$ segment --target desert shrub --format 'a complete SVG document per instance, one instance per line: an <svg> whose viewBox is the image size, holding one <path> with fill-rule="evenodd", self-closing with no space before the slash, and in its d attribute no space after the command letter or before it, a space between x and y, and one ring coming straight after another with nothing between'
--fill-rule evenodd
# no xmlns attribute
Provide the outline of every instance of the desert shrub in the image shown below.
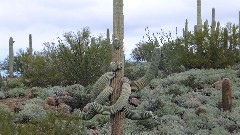
<svg viewBox="0 0 240 135"><path fill-rule="evenodd" d="M0 103L0 111L3 111L8 113L12 113L10 108L6 105L2 103Z"/></svg>
<svg viewBox="0 0 240 135"><path fill-rule="evenodd" d="M55 86L53 87L48 87L48 91L52 94L50 95L58 95L58 94L63 92L64 90L64 88L60 86Z"/></svg>
<svg viewBox="0 0 240 135"><path fill-rule="evenodd" d="M222 127L226 129L232 125L234 124L234 122L228 119L221 117L217 117L219 118L214 118L208 121L206 125L207 126L209 130L211 130L217 127Z"/></svg>
<svg viewBox="0 0 240 135"><path fill-rule="evenodd" d="M169 76L169 77L161 81L162 83L162 87L166 87L170 85L176 84L180 84L180 82L181 84L180 79L176 78L173 76Z"/></svg>
<svg viewBox="0 0 240 135"><path fill-rule="evenodd" d="M44 118L46 117L47 113L43 108L43 106L37 104L31 103L24 105L22 110L17 114L15 121L17 123L22 123L31 122L40 121Z"/></svg>
<svg viewBox="0 0 240 135"><path fill-rule="evenodd" d="M144 76L144 75L146 72L149 65L149 63L140 62L135 64L134 64L125 68L125 76L129 78L131 80L135 80L143 76Z"/></svg>
<svg viewBox="0 0 240 135"><path fill-rule="evenodd" d="M43 106L45 102L43 99L39 98L32 98L34 99L30 99L23 102L23 104L35 104Z"/></svg>
<svg viewBox="0 0 240 135"><path fill-rule="evenodd" d="M238 70L237 74L236 74L239 79L240 77L240 70Z"/></svg>
<svg viewBox="0 0 240 135"><path fill-rule="evenodd" d="M16 97L23 96L28 95L26 94L30 91L28 89L20 88L14 88L9 90L5 93L9 96L12 97Z"/></svg>
<svg viewBox="0 0 240 135"><path fill-rule="evenodd" d="M175 96L181 95L190 91L192 90L190 89L189 88L182 85L174 84L172 86L171 84L168 88L167 94L171 94L170 95L172 94L175 98Z"/></svg>
<svg viewBox="0 0 240 135"><path fill-rule="evenodd" d="M6 98L5 93L1 91L0 92L0 99L2 99Z"/></svg>
<svg viewBox="0 0 240 135"><path fill-rule="evenodd" d="M66 91L73 94L74 95L81 95L82 92L86 92L83 90L85 90L84 86L83 86L79 84L75 84L73 85L67 86L64 88L65 90Z"/></svg>
<svg viewBox="0 0 240 135"><path fill-rule="evenodd" d="M184 129L185 131L185 122L178 117L176 116L170 115L166 115L160 118L161 124L159 129L158 130L158 134L163 134L174 135L178 134L176 135L183 135L185 134Z"/></svg>
<svg viewBox="0 0 240 135"><path fill-rule="evenodd" d="M52 135L66 135L70 134L75 135L86 134L84 122L79 119L73 119L69 117L62 113L54 112L48 112L45 118L44 116L41 121L32 121L29 123L24 124L20 124L16 125L15 130L13 130L10 132L8 133L23 135L27 133L30 134Z"/></svg>
<svg viewBox="0 0 240 135"><path fill-rule="evenodd" d="M204 116L206 115L201 116L203 115L198 116L197 114L196 116L195 109L187 109L183 112L182 117L182 118L185 122L187 131L188 132L191 134L195 134L198 130L202 128L204 129L205 125L207 122L207 117Z"/></svg>
<svg viewBox="0 0 240 135"><path fill-rule="evenodd" d="M147 119L145 120L138 120L136 121L136 125L141 126L142 126L144 130L153 130L154 126L155 127L153 119Z"/></svg>
<svg viewBox="0 0 240 135"><path fill-rule="evenodd" d="M64 89L68 92L74 94L72 95L73 99L69 101L64 102L73 108L73 109L82 108L88 103L91 101L91 95L88 93L90 92L92 87L90 86L84 88L82 85L77 84L69 86L68 86Z"/></svg>
<svg viewBox="0 0 240 135"><path fill-rule="evenodd" d="M213 128L211 131L210 129L210 134L213 135L227 135L230 133L223 127L217 127Z"/></svg>
<svg viewBox="0 0 240 135"><path fill-rule="evenodd" d="M52 95L52 92L47 89L49 88L38 88L37 90L37 94L38 96L36 97L43 99L44 101L47 97Z"/></svg>
<svg viewBox="0 0 240 135"><path fill-rule="evenodd" d="M199 129L195 135L209 135L209 130L203 129L200 130Z"/></svg>
<svg viewBox="0 0 240 135"><path fill-rule="evenodd" d="M22 84L20 78L7 78L6 81L6 87L9 89L18 88L23 87L23 82Z"/></svg>
<svg viewBox="0 0 240 135"><path fill-rule="evenodd" d="M0 104L0 127L1 131L0 129L0 134L5 135L6 135L12 132L13 129L14 131L14 125L13 121L14 115L11 111L9 107L1 103Z"/></svg>

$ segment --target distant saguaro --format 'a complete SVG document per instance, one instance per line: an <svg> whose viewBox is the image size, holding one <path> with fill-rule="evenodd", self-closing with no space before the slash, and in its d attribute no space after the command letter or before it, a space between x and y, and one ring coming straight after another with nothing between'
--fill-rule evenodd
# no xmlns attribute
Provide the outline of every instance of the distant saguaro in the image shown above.
<svg viewBox="0 0 240 135"><path fill-rule="evenodd" d="M32 36L33 35L29 34L29 54L31 59L32 55L32 50L33 52L32 45Z"/></svg>
<svg viewBox="0 0 240 135"><path fill-rule="evenodd" d="M14 42L12 37L10 37L9 42L9 74L10 78L13 78L14 74L13 76L13 71L14 57L13 48L13 44Z"/></svg>
<svg viewBox="0 0 240 135"><path fill-rule="evenodd" d="M239 40L240 38L240 10L239 12ZM239 42L240 44L240 41Z"/></svg>
<svg viewBox="0 0 240 135"><path fill-rule="evenodd" d="M197 31L202 30L202 23L201 10L201 0L197 0Z"/></svg>
<svg viewBox="0 0 240 135"><path fill-rule="evenodd" d="M208 21L207 19L204 23L204 29L206 29L210 26L208 26Z"/></svg>
<svg viewBox="0 0 240 135"><path fill-rule="evenodd" d="M211 32L214 32L216 29L216 25L215 12L215 8L212 8L212 21Z"/></svg>
<svg viewBox="0 0 240 135"><path fill-rule="evenodd" d="M110 42L110 33L108 28L107 30L107 35L106 33L107 39L107 41Z"/></svg>
<svg viewBox="0 0 240 135"><path fill-rule="evenodd" d="M185 27L185 35L187 38L188 34L188 20L186 18Z"/></svg>
<svg viewBox="0 0 240 135"><path fill-rule="evenodd" d="M229 78L224 78L222 82L222 103L223 111L227 111L228 109L230 112L232 105L232 94L231 83Z"/></svg>

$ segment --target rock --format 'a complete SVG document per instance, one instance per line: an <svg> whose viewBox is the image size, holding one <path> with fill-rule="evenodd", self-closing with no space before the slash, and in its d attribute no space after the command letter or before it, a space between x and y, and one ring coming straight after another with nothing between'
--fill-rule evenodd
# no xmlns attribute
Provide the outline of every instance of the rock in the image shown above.
<svg viewBox="0 0 240 135"><path fill-rule="evenodd" d="M140 103L140 100L138 98L134 97L130 97L129 100L129 104L135 106L133 107L137 107Z"/></svg>
<svg viewBox="0 0 240 135"><path fill-rule="evenodd" d="M60 103L58 106L58 109L66 113L70 113L72 110L72 108L68 105L64 103Z"/></svg>
<svg viewBox="0 0 240 135"><path fill-rule="evenodd" d="M50 96L46 99L46 103L51 106L57 106L58 104L57 98L54 96Z"/></svg>
<svg viewBox="0 0 240 135"><path fill-rule="evenodd" d="M200 115L202 113L206 113L206 109L205 106L202 105L198 107L195 112L197 114L195 115Z"/></svg>

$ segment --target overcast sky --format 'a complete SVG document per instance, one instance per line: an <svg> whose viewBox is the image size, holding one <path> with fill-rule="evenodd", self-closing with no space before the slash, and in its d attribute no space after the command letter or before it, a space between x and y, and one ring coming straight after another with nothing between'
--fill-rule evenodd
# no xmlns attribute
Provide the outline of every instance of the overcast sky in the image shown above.
<svg viewBox="0 0 240 135"><path fill-rule="evenodd" d="M39 51L43 48L42 44L45 42L56 42L57 37L61 37L64 32L74 31L75 32L82 29L84 27L88 27L91 29L92 35L98 36L100 33L105 34L108 27L112 35L112 22L113 0L0 0L0 61L8 56L8 49L9 37L13 37L14 41L14 52L18 51L21 48L26 49L28 46L28 38L29 34L32 34L33 40L33 47L34 51ZM182 36L182 29L184 26L186 18L189 22L189 29L192 30L197 20L197 0L124 0L125 32L124 47L125 53L128 59L132 49L135 48L135 44L142 40L146 33L144 29L148 27L151 32L158 32L162 29L166 32L171 31L175 37L175 28L178 27L178 36ZM240 5L240 0L202 0L202 21L208 19L210 25L211 21L211 13L213 6L216 10L216 20L221 22L221 26L224 26L229 21L238 25Z"/></svg>

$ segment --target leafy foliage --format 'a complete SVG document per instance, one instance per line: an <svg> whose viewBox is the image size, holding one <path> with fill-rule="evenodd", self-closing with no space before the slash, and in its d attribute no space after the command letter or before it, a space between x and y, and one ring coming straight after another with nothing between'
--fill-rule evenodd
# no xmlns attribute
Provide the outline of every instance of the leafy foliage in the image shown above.
<svg viewBox="0 0 240 135"><path fill-rule="evenodd" d="M173 72L180 72L181 70L180 65L188 69L197 68L201 69L204 68L225 68L229 66L233 66L234 64L238 64L240 60L239 53L240 52L239 43L240 40L238 36L240 32L236 29L236 25L231 23L227 23L225 27L222 28L218 22L218 26L210 31L208 27L204 27L203 31L188 32L187 36L183 37L179 37L176 39L171 38L171 33L167 33L161 32L156 35L153 32L152 36L147 28L147 41L141 41L137 44L135 49L133 50L131 55L133 60L140 61L150 61L149 56L153 50L153 48L160 45L161 46L162 54L161 60L159 68L165 72L165 74L170 74Z"/></svg>

